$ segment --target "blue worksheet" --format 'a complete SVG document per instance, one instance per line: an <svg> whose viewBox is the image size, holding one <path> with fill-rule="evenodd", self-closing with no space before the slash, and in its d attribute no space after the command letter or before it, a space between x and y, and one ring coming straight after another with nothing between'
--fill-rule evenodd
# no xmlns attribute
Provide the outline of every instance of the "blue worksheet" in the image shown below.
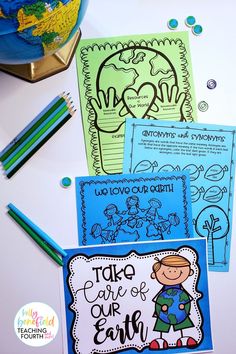
<svg viewBox="0 0 236 354"><path fill-rule="evenodd" d="M206 237L208 241L208 262L211 270L218 271L228 271L229 267L230 245L232 229L232 211L234 182L235 150L235 127L214 125L158 122L128 119L126 125L124 173L131 172L137 173L167 171L190 171L191 194L194 230L196 236Z"/></svg>
<svg viewBox="0 0 236 354"><path fill-rule="evenodd" d="M79 245L91 245L115 243L154 240L189 238L193 236L189 172L175 172L165 173L119 175L88 177L76 177L77 217L78 223Z"/></svg>
<svg viewBox="0 0 236 354"><path fill-rule="evenodd" d="M157 350L166 354L207 352L213 350L209 304L206 251L207 247L205 238L172 241L144 242L89 247L67 250L67 256L64 263L64 284L68 348L68 354L119 353L150 353Z"/></svg>

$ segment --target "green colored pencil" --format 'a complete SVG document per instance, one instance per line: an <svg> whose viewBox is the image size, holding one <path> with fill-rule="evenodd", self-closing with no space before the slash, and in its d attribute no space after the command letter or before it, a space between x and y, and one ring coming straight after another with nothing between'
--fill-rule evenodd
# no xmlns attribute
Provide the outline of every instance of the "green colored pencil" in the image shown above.
<svg viewBox="0 0 236 354"><path fill-rule="evenodd" d="M6 163L6 165L3 161L3 166L5 170L9 169L30 147L50 128L67 110L69 110L68 106L66 104L48 123L44 126L43 127L37 134L33 136L31 140L18 151L18 153L13 156L11 160Z"/></svg>
<svg viewBox="0 0 236 354"><path fill-rule="evenodd" d="M8 210L8 214L15 220L17 224L21 226L32 239L57 263L61 266L63 266L63 262L60 258L40 237L20 218L11 210Z"/></svg>
<svg viewBox="0 0 236 354"><path fill-rule="evenodd" d="M0 161L2 161L2 162L8 158L27 138L47 119L65 100L64 96L58 99L58 100L40 119L33 124L31 128L24 133L17 142L13 145L0 157Z"/></svg>
<svg viewBox="0 0 236 354"><path fill-rule="evenodd" d="M6 177L10 179L25 163L26 162L33 156L35 152L39 150L49 139L51 137L69 120L72 116L72 114L68 114L64 119L64 120L57 125L38 145L28 153L21 162L20 162L9 172L6 171Z"/></svg>

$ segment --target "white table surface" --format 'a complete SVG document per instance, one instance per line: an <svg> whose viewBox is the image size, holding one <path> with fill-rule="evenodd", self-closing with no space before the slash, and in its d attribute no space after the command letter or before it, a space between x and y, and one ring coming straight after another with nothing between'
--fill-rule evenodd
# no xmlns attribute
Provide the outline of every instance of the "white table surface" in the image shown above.
<svg viewBox="0 0 236 354"><path fill-rule="evenodd" d="M64 306L61 302L59 282L61 274L57 265L34 244L6 214L6 205L11 202L24 212L65 248L77 247L77 230L74 185L69 189L60 188L60 181L63 176L75 177L87 175L87 168L77 85L75 59L69 69L43 81L33 84L28 83L0 71L0 151L56 96L63 91L69 91L78 110L75 116L55 135L8 181L0 170L0 234L1 246L0 269L1 288L0 295L0 354L67 354L62 345L66 338L61 325L55 339L49 344L43 347L31 347L22 343L15 334L13 326L14 318L19 309L25 304L36 301L46 303L55 309L61 323L63 319ZM235 19L236 5L235 0L200 0L196 1L182 0L118 0L90 0L87 13L81 26L83 38L91 38L133 34L168 32L167 21L171 18L177 18L179 22L179 30L188 30L189 34L197 103L202 100L208 101L209 109L206 113L198 113L198 122L234 125L236 120L236 78ZM211 315L215 354L235 354L235 325L236 309L234 304L236 291L236 252L235 231L236 225L234 221L233 225L230 272L226 273L209 273L209 281L211 300ZM204 31L200 37L195 37L183 22L188 15L194 15ZM217 87L214 91L206 88L206 81L211 78L217 80Z"/></svg>

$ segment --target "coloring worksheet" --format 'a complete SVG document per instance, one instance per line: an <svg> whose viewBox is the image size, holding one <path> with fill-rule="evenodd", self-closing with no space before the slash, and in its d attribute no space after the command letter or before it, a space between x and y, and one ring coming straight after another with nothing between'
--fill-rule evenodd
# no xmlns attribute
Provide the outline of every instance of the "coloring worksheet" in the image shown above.
<svg viewBox="0 0 236 354"><path fill-rule="evenodd" d="M219 271L229 271L230 244L232 229L232 211L235 167L235 127L192 123L188 125L184 123L151 122L140 120L128 119L126 123L126 131L124 173L130 172L135 173L170 171L189 171L190 175L191 192L194 232L196 236L206 237L208 241L208 261L210 270Z"/></svg>
<svg viewBox="0 0 236 354"><path fill-rule="evenodd" d="M77 62L80 96L89 173L91 175L117 174L122 172L123 160L125 121L127 117L138 117L153 120L196 121L195 97L188 37L188 32L177 32L173 33L166 33L97 39L81 40L77 52Z"/></svg>
<svg viewBox="0 0 236 354"><path fill-rule="evenodd" d="M76 177L77 220L78 224L79 245L84 246L91 245L140 241L188 238L193 236L190 188L189 172L181 172L161 173L138 175L124 175L85 177Z"/></svg>
<svg viewBox="0 0 236 354"><path fill-rule="evenodd" d="M211 330L208 287L206 251L206 239L189 239L173 241L146 242L89 247L67 250L64 268L64 288L66 311L68 347L68 354L119 353L149 353L159 351L170 354L181 353L210 352L213 348Z"/></svg>

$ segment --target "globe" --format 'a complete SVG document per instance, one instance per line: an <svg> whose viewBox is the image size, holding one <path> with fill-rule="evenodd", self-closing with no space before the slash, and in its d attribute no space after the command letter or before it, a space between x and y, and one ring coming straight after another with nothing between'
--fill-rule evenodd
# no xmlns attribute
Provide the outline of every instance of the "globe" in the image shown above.
<svg viewBox="0 0 236 354"><path fill-rule="evenodd" d="M74 35L78 30L87 8L88 0L16 0L12 1L0 0L0 64L23 64L36 61L53 54L63 47Z"/></svg>
<svg viewBox="0 0 236 354"><path fill-rule="evenodd" d="M185 290L176 288L169 288L169 289L162 292L160 294L158 297L157 301L159 305L156 306L156 311L160 319L166 323L170 324L171 325L175 325L180 323L185 320L189 313L190 309L190 298L188 294ZM160 305L163 306L163 305L167 305L168 307L168 311L164 312L160 309ZM182 311L179 307L180 303L181 304L185 305L184 309Z"/></svg>
<svg viewBox="0 0 236 354"><path fill-rule="evenodd" d="M115 87L117 98L121 99L123 91L127 88L131 88L137 91L144 82L150 83L157 87L164 83L168 83L170 87L177 83L177 75L173 65L165 55L157 50L140 46L136 47L135 46L119 50L115 53L107 58L99 67L96 85L98 90L108 91L109 87ZM118 81L120 85L116 85Z"/></svg>

